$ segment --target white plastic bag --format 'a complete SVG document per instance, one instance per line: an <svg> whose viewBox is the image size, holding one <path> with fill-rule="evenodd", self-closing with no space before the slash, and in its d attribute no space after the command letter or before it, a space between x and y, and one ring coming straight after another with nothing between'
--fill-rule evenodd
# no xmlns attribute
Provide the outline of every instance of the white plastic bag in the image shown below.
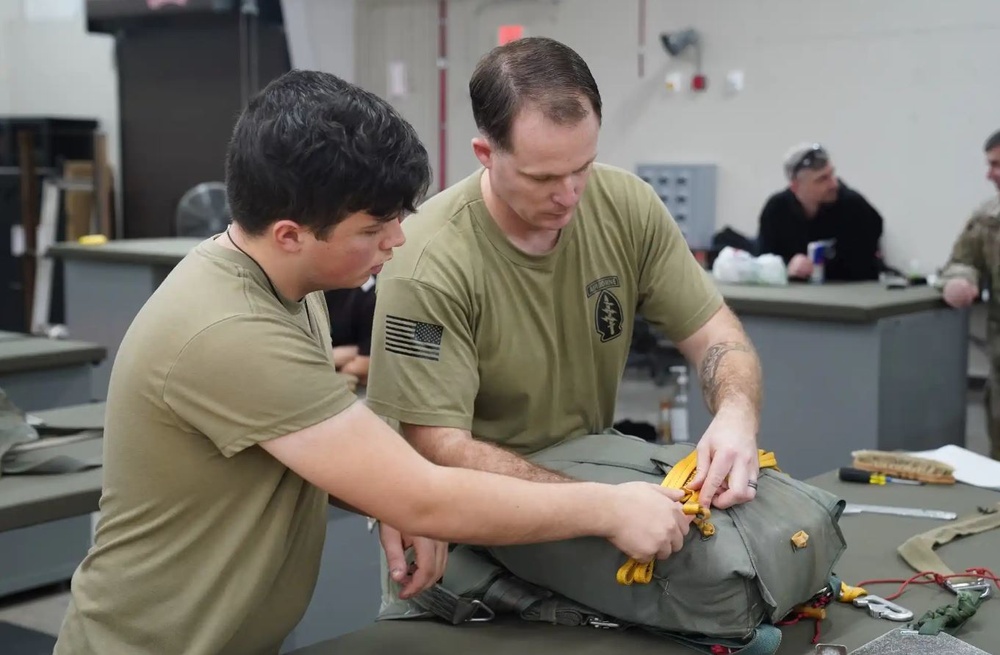
<svg viewBox="0 0 1000 655"><path fill-rule="evenodd" d="M720 283L739 284L786 285L788 281L787 269L781 257L771 254L762 255L756 258L746 251L730 247L725 247L716 258L712 268L713 277Z"/></svg>
<svg viewBox="0 0 1000 655"><path fill-rule="evenodd" d="M788 280L787 269L782 258L780 256L772 254L765 254L757 257L755 261L756 275L756 283L766 285L788 285Z"/></svg>
<svg viewBox="0 0 1000 655"><path fill-rule="evenodd" d="M727 246L719 254L714 262L712 272L716 280L723 283L745 283L751 274L753 258L748 252Z"/></svg>

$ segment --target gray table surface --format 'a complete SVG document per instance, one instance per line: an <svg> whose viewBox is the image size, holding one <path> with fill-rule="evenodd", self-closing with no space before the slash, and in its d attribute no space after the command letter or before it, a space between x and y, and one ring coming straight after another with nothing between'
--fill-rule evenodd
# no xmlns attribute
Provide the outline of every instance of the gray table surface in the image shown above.
<svg viewBox="0 0 1000 655"><path fill-rule="evenodd" d="M853 322L873 322L883 318L944 307L939 290L928 286L914 286L903 289L890 289L878 282L860 282L856 283L827 283L823 284L791 283L786 286L765 286L721 284L719 288L731 308L738 313L818 320Z"/></svg>
<svg viewBox="0 0 1000 655"><path fill-rule="evenodd" d="M449 652L485 655L544 653L551 655L585 655L601 653L628 653L632 655L689 655L692 651L668 641L637 632L619 633L587 628L568 628L508 620L455 627L434 621L382 621L348 635L293 651L293 655L373 655L387 653L434 655ZM848 584L876 578L907 578L915 573L895 553L899 544L909 537L943 525L939 520L863 514L842 517L841 525L849 546L835 570ZM832 472L810 480L819 486L831 490L851 502L956 510L960 516L977 513L977 507L1000 502L999 493L963 485L914 488L906 485L873 486L838 482ZM821 625L821 642L856 648L900 626L900 624L869 617L864 611L849 604L834 603ZM996 567L1000 543L1000 529L952 542L937 551L945 563L957 572L972 567ZM986 601L975 615L955 636L987 652L1000 653L1000 598ZM896 602L920 616L925 611L955 602L952 594L934 585L911 586ZM814 622L808 621L784 628L780 655L806 655L816 652L812 642ZM868 593L885 596L894 592L899 585L868 585Z"/></svg>
<svg viewBox="0 0 1000 655"><path fill-rule="evenodd" d="M0 476L0 532L88 514L98 510L102 481L102 469L98 468L78 473L51 475L16 475ZM103 427L104 403L91 403L29 413L51 427L63 429L73 428L92 429Z"/></svg>
<svg viewBox="0 0 1000 655"><path fill-rule="evenodd" d="M31 337L27 333L19 332L4 331L0 331L0 341L3 341L15 339L24 339Z"/></svg>
<svg viewBox="0 0 1000 655"><path fill-rule="evenodd" d="M136 263L163 264L171 265L177 263L204 238L175 237L173 238L131 239L114 240L98 245L85 245L75 242L57 242L48 249L48 255L64 259L82 259Z"/></svg>
<svg viewBox="0 0 1000 655"><path fill-rule="evenodd" d="M87 363L98 363L106 357L107 351L105 347L88 342L68 340L58 340L41 337L30 337L22 339L14 338L0 340L0 374L76 365Z"/></svg>

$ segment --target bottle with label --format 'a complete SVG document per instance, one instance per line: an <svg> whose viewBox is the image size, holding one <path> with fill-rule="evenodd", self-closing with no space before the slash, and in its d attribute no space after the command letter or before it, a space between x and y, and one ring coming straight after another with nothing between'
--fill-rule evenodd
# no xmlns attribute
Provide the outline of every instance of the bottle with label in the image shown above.
<svg viewBox="0 0 1000 655"><path fill-rule="evenodd" d="M675 366L670 369L675 375L676 391L669 410L669 421L671 440L676 443L686 442L690 440L688 428L688 370L686 366Z"/></svg>
<svg viewBox="0 0 1000 655"><path fill-rule="evenodd" d="M673 403L674 393L671 385L666 389L660 401L657 428L658 441L664 444L668 444L672 443L672 438L670 426L670 413Z"/></svg>
<svg viewBox="0 0 1000 655"><path fill-rule="evenodd" d="M826 242L820 241L814 241L807 244L807 256L812 265L812 270L810 276L810 282L817 284L822 284L825 280Z"/></svg>

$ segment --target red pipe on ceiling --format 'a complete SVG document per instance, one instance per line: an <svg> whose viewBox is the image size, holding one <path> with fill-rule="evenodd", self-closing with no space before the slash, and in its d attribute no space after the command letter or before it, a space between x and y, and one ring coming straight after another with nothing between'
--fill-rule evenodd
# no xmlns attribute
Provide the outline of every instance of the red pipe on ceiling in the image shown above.
<svg viewBox="0 0 1000 655"><path fill-rule="evenodd" d="M437 176L438 174L439 190L443 191L446 187L447 177L446 171L447 153L447 33L448 11L448 0L439 0L438 5L438 54L439 88L438 117L438 127L439 157Z"/></svg>
<svg viewBox="0 0 1000 655"><path fill-rule="evenodd" d="M638 74L639 78L644 77L645 52L646 36L646 0L638 0Z"/></svg>

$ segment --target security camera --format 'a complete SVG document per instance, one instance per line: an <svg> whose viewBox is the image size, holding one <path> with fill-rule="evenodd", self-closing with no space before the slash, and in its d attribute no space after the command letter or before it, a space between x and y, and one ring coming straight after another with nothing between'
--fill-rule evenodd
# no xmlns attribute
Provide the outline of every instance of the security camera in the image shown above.
<svg viewBox="0 0 1000 655"><path fill-rule="evenodd" d="M672 56L677 56L690 46L697 46L699 42L699 36L696 30L689 28L678 32L666 33L661 33L660 38L662 44L665 50Z"/></svg>

